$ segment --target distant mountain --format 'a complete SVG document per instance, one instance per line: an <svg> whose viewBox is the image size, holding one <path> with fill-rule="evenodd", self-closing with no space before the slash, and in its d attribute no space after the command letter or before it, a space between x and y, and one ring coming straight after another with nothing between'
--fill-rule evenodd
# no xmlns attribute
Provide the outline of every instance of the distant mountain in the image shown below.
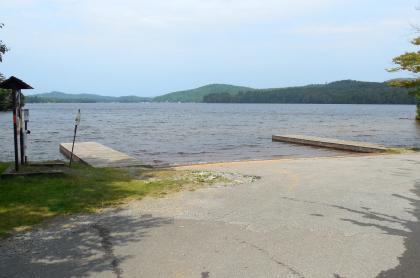
<svg viewBox="0 0 420 278"><path fill-rule="evenodd" d="M70 94L59 92L54 91L54 92L38 94L25 97L27 103L88 103L111 102L125 102L123 103L132 102L146 102L151 100L150 98L134 96L126 96L118 97L104 96L92 94Z"/></svg>
<svg viewBox="0 0 420 278"><path fill-rule="evenodd" d="M417 100L412 96L408 95L406 89L393 87L389 86L387 82L366 82L350 80L344 80L323 84L314 84L296 87L261 89L256 89L248 87L220 84L213 84L189 90L175 92L152 98L133 96L112 97L89 94L70 94L59 92L52 92L43 94L39 94L26 97L26 102L31 103L44 102L61 103L86 103L109 102L131 103L142 102L196 102L219 103L289 103L354 104L415 104Z"/></svg>
<svg viewBox="0 0 420 278"><path fill-rule="evenodd" d="M249 91L254 90L253 88L238 86L222 84L212 84L194 89L174 92L160 96L154 98L153 101L158 102L203 102L203 97L209 94L220 93L227 93L233 95L237 94L241 91Z"/></svg>
<svg viewBox="0 0 420 278"><path fill-rule="evenodd" d="M343 80L325 84L320 84L297 87L252 90L239 92L238 94L215 93L204 96L203 101L209 103L308 103L331 104L415 104L417 100L412 96L408 95L407 90L402 88L391 87L385 82L366 82L350 80Z"/></svg>

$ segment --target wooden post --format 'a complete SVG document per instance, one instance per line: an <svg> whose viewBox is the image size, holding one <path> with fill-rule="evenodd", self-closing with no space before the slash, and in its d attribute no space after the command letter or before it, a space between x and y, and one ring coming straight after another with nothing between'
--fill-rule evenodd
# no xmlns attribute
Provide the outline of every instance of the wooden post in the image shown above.
<svg viewBox="0 0 420 278"><path fill-rule="evenodd" d="M81 117L81 113L79 108L75 119L75 123L74 134L71 153L70 159L69 166L70 169L72 162L73 158L74 146L76 137L77 129L77 128L80 123Z"/></svg>
<svg viewBox="0 0 420 278"><path fill-rule="evenodd" d="M24 135L26 136L24 137L25 141L24 139L25 149L25 154L24 159L26 165L28 163L27 152L26 154L27 141L27 137L30 132L29 130L28 132L28 120L25 116L24 120L25 124Z"/></svg>
<svg viewBox="0 0 420 278"><path fill-rule="evenodd" d="M76 123L74 130L74 134L72 146L71 154L70 158L69 167L71 167L73 158L74 146L76 137L77 129L77 125Z"/></svg>
<svg viewBox="0 0 420 278"><path fill-rule="evenodd" d="M23 128L22 101L22 95L19 89L18 96L18 107L19 123L19 127L20 145L20 161L22 165L25 164L25 148Z"/></svg>
<svg viewBox="0 0 420 278"><path fill-rule="evenodd" d="M17 107L16 102L17 94L16 96L17 90L13 89L12 92L12 96L13 116L13 121L14 137L14 141L15 161L15 171L19 171L19 153L18 149L17 128Z"/></svg>

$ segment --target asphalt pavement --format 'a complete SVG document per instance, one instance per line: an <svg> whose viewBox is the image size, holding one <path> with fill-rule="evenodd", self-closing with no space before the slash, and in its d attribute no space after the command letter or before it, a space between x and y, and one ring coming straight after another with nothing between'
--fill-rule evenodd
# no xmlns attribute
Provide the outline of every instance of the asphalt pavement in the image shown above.
<svg viewBox="0 0 420 278"><path fill-rule="evenodd" d="M186 167L252 176L249 182L214 186L193 191L180 192L160 199L150 198L93 215L80 215L56 219L31 231L21 233L0 242L0 277L61 277L189 277L202 278L225 277L358 277L420 277L420 154L402 154L330 158L285 159L273 161L239 162L193 166Z"/></svg>

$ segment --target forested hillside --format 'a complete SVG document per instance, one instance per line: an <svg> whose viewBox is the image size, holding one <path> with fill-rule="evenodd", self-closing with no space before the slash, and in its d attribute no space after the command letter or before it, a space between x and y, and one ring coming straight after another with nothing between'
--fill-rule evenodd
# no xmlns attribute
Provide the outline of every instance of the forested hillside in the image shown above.
<svg viewBox="0 0 420 278"><path fill-rule="evenodd" d="M176 92L153 98L133 96L112 97L89 94L69 94L58 92L45 93L26 97L27 103L77 103L116 102L125 103L146 102L150 101L157 102L196 102L219 103L299 103L364 104L416 104L415 97L408 95L407 90L402 88L392 87L385 82L367 82L349 80L345 80L324 84L312 85L297 87L262 89L255 89L247 87L219 84L213 84L190 90ZM8 100L0 92L0 106Z"/></svg>
<svg viewBox="0 0 420 278"><path fill-rule="evenodd" d="M6 90L0 89L0 111L6 111L12 108L11 100L10 96L10 92Z"/></svg>
<svg viewBox="0 0 420 278"><path fill-rule="evenodd" d="M224 92L209 94L204 97L203 101L209 103L294 103L347 104L416 104L415 97L408 95L406 90L389 86L387 83L367 82L344 80L321 85L311 85L300 87L296 87L272 89L265 89L246 91L242 91L234 95Z"/></svg>
<svg viewBox="0 0 420 278"><path fill-rule="evenodd" d="M205 95L216 93L220 93L222 92L234 95L241 91L249 91L254 89L247 87L230 85L222 84L211 84L205 86L194 89L182 91L175 92L160 96L154 98L153 101L160 102L202 102Z"/></svg>
<svg viewBox="0 0 420 278"><path fill-rule="evenodd" d="M51 93L39 94L31 96L27 96L26 99L28 103L95 103L118 102L123 102L121 103L130 102L143 102L150 101L150 98L145 97L131 96L114 97L110 96L104 96L92 94L70 94L59 92L49 92Z"/></svg>

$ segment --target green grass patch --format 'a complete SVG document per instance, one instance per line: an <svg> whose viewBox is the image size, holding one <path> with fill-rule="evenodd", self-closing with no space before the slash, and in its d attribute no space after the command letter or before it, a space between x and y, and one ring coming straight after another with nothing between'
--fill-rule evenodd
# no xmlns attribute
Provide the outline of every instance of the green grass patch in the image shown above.
<svg viewBox="0 0 420 278"><path fill-rule="evenodd" d="M420 150L420 148L414 147L412 148L388 148L386 152L388 154L401 154L415 152L419 152Z"/></svg>
<svg viewBox="0 0 420 278"><path fill-rule="evenodd" d="M219 175L208 172L188 171L177 171L170 169L152 169L138 168L116 169L111 168L103 169L98 169L76 163L72 169L67 169L64 175L58 176L9 177L5 178L0 177L0 236L4 236L14 231L23 229L39 223L46 219L60 215L66 215L75 213L94 212L102 208L121 204L132 199L140 199L147 195L157 196L164 195L170 192L186 189L193 190L197 187L220 182L226 182L225 178ZM5 163L0 163L0 172L4 171L10 164Z"/></svg>
<svg viewBox="0 0 420 278"><path fill-rule="evenodd" d="M406 149L398 148L388 148L386 151L386 153L391 154L401 154L407 151Z"/></svg>

